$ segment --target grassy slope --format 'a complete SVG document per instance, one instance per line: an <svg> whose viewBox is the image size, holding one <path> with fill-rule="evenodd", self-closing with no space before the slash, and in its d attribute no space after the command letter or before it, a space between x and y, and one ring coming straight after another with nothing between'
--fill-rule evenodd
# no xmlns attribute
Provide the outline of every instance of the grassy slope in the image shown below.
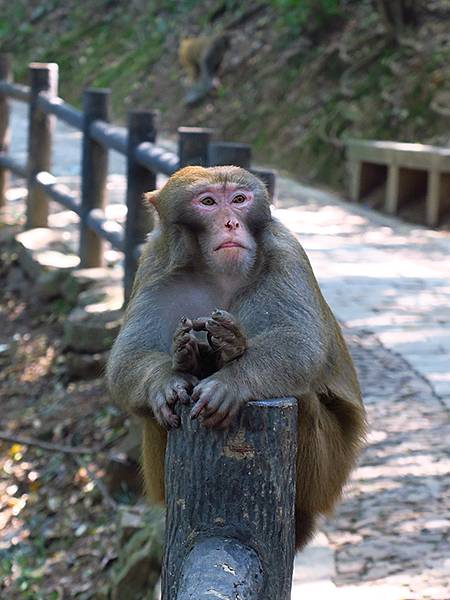
<svg viewBox="0 0 450 600"><path fill-rule="evenodd" d="M82 88L87 85L106 86L113 88L113 107L116 120L123 119L130 108L144 107L160 109L162 127L172 133L178 125L214 126L223 138L251 142L259 160L288 170L299 177L339 185L343 183L345 174L342 138L360 136L448 144L450 119L430 110L430 103L437 94L445 98L449 85L450 47L447 34L450 23L450 2L446 1L428 3L428 12L421 15L420 26L400 48L387 44L379 17L368 0L348 0L340 16L324 27L296 28L270 6L233 30L232 50L226 58L220 87L211 100L194 109L184 108L182 78L176 57L179 37L222 28L255 4L230 0L145 1L89 0L79 4L76 0L54 0L45 4L36 1L16 0L3 10L7 17L0 29L0 48L14 51L17 79L26 80L26 63L31 60L54 61L60 64L60 94L68 100L79 105Z"/></svg>

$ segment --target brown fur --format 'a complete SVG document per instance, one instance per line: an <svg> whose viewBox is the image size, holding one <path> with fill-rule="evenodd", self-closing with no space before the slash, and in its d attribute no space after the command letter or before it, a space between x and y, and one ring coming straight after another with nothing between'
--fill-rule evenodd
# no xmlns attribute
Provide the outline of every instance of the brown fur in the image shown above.
<svg viewBox="0 0 450 600"><path fill-rule="evenodd" d="M223 423L227 424L242 404L252 399L295 396L299 403L296 518L296 546L302 547L312 534L316 515L331 512L364 444L365 416L355 370L339 327L320 291L304 251L294 236L270 215L268 196L262 183L244 170L234 167L188 167L172 176L162 190L148 196L160 216L160 228L152 233L143 252L123 327L113 347L108 367L108 381L113 399L144 418L144 473L149 496L153 501L162 502L164 497L163 475L166 432L152 417L152 411L162 423L165 413L173 427L177 425L170 415L170 400L174 387L184 386L184 394L192 392L197 403L207 396L222 398ZM229 185L246 186L254 195L254 201L239 222L244 235L256 243L256 251L250 270L226 280L228 293L215 292L218 280L205 259L204 241L216 235L229 212L227 207L216 217L199 218L192 206L193 191L211 184L220 184L225 191ZM195 319L213 313L197 322L209 333L219 326L213 308L220 305L226 324L236 332L227 342L231 348L235 342L237 350L228 361L203 352L210 349L207 343L200 341L207 372L191 374L173 370L172 337L183 315ZM217 427L217 414L206 405L207 424ZM172 303L169 313L166 305L169 297ZM193 374L202 380L198 383L192 379Z"/></svg>
<svg viewBox="0 0 450 600"><path fill-rule="evenodd" d="M230 36L224 33L213 36L202 36L190 38L186 38L181 41L179 48L179 61L187 76L189 88L185 98L187 104L193 105L199 102L208 95L210 91L217 87L218 83L216 79L226 52L230 45Z"/></svg>
<svg viewBox="0 0 450 600"><path fill-rule="evenodd" d="M201 36L181 39L179 50L179 62L184 69L188 77L191 84L197 81L202 74L207 76L212 79L216 75L230 42L230 38L228 34L222 34L214 36Z"/></svg>

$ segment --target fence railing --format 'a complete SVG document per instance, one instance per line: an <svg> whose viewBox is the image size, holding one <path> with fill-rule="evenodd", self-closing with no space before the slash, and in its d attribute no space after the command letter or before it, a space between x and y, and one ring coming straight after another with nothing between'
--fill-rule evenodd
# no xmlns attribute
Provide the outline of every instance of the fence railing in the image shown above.
<svg viewBox="0 0 450 600"><path fill-rule="evenodd" d="M142 244L152 225L149 214L142 201L142 193L156 189L156 175L160 173L170 176L180 168L189 165L210 166L232 164L249 169L265 181L271 196L275 186L275 173L270 170L251 169L251 149L250 145L212 141L213 129L182 127L178 128L178 153L171 152L157 145L157 111L137 110L129 112L127 128L110 124L110 90L89 88L83 91L83 110L79 111L58 96L58 65L54 63L30 63L30 86L13 83L10 55L0 53L0 206L5 205L9 171L27 180L26 229L48 226L49 201L53 200L74 212L80 217L79 257L81 267L98 267L103 265L105 240L115 249L124 253L124 285L125 299L129 296ZM78 195L59 183L57 178L50 173L54 123L56 118L82 132L81 190ZM105 210L107 202L106 187L109 149L125 155L127 161L126 214L125 227L108 218ZM8 154L10 135L10 98L29 104L27 164L21 164Z"/></svg>

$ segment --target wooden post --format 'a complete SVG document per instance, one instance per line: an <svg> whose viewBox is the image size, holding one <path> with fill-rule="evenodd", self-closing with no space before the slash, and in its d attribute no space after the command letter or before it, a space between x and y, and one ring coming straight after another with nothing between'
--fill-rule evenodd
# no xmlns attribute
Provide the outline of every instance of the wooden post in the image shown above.
<svg viewBox="0 0 450 600"><path fill-rule="evenodd" d="M48 199L44 191L35 184L35 176L42 171L50 171L52 144L52 136L55 120L54 116L46 114L38 108L37 101L39 93L44 92L51 96L56 96L58 88L58 65L54 63L30 63L30 94L29 117L28 152L28 188L26 228L46 227L48 219Z"/></svg>
<svg viewBox="0 0 450 600"><path fill-rule="evenodd" d="M297 401L291 398L247 403L237 423L227 431L206 429L197 420L191 421L188 407L180 406L181 428L169 432L166 456L166 488L167 510L166 545L162 581L162 600L208 599L213 597L231 599L286 600L290 599L294 552L294 518L297 440Z"/></svg>
<svg viewBox="0 0 450 600"><path fill-rule="evenodd" d="M431 169L428 173L427 198L426 201L426 224L431 227L437 227L439 223L440 211L441 182L442 174L436 169Z"/></svg>
<svg viewBox="0 0 450 600"><path fill-rule="evenodd" d="M131 292L138 261L137 252L138 246L145 241L146 236L153 227L153 221L150 211L145 206L143 196L145 192L156 189L156 174L137 163L135 156L135 149L143 142L156 142L156 121L158 113L154 111L132 111L129 116L127 162L127 193L126 197L127 209L127 217L125 229L125 278L124 282L125 292L125 302L127 302Z"/></svg>
<svg viewBox="0 0 450 600"><path fill-rule="evenodd" d="M82 159L81 204L80 227L80 262L82 267L98 267L103 266L103 250L104 242L100 236L88 227L87 219L90 211L97 208L104 209L106 202L106 185L108 169L108 150L99 143L91 138L89 130L92 122L96 120L109 121L109 89L86 89L83 95L83 126Z"/></svg>
<svg viewBox="0 0 450 600"><path fill-rule="evenodd" d="M178 128L179 140L179 146L180 168L190 165L208 166L208 150L213 130L205 128L183 127Z"/></svg>
<svg viewBox="0 0 450 600"><path fill-rule="evenodd" d="M223 142L217 142L209 144L208 162L209 166L230 165L238 166L249 170L251 163L251 146L247 144L242 144Z"/></svg>
<svg viewBox="0 0 450 600"><path fill-rule="evenodd" d="M10 140L10 129L9 125L10 111L10 107L8 97L0 94L0 151L5 153L8 151ZM12 80L11 55L4 53L0 55L0 80L11 82ZM6 193L8 185L9 175L8 170L0 167L0 208L6 204Z"/></svg>
<svg viewBox="0 0 450 600"><path fill-rule="evenodd" d="M274 170L266 169L249 169L253 174L263 181L267 189L271 203L275 203L277 198L276 193L276 173Z"/></svg>
<svg viewBox="0 0 450 600"><path fill-rule="evenodd" d="M400 170L398 165L394 164L390 164L388 167L388 171L385 202L384 209L388 214L395 214L398 212L399 196L399 176Z"/></svg>

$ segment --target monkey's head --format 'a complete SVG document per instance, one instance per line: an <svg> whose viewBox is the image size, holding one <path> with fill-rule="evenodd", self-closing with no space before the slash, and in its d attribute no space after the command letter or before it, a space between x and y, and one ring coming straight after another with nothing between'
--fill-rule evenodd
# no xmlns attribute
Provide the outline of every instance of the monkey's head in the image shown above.
<svg viewBox="0 0 450 600"><path fill-rule="evenodd" d="M169 179L162 189L146 194L146 197L157 210L160 220L162 232L185 234L198 245L203 262L215 272L230 274L236 273L247 274L256 261L258 238L271 221L269 197L265 185L256 177L242 168L232 166L209 167L187 167L180 170Z"/></svg>

